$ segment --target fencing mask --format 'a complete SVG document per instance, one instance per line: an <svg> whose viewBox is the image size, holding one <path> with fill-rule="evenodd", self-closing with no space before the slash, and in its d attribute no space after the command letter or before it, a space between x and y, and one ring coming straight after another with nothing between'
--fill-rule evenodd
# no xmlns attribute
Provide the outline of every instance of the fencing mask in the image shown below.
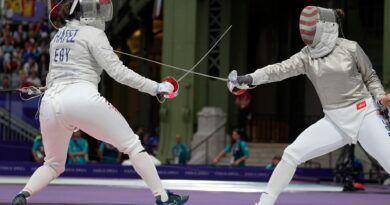
<svg viewBox="0 0 390 205"><path fill-rule="evenodd" d="M75 12L76 7L79 2L80 6L80 21L88 25L95 27L104 31L106 27L106 23L110 22L112 20L113 16L113 5L111 0L74 0L70 11L70 14L74 14L72 13Z"/></svg>
<svg viewBox="0 0 390 205"><path fill-rule="evenodd" d="M339 35L339 26L337 22L337 15L335 10L312 6L306 6L302 11L300 17L300 22L299 24L301 37L304 42L309 47L310 53L313 58L316 58L324 56L328 54L332 51L336 44L337 39Z"/></svg>

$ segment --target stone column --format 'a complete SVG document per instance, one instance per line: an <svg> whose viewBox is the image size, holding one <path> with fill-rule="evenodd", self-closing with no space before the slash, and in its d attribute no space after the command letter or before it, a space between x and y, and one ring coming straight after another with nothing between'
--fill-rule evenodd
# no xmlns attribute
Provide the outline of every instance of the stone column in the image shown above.
<svg viewBox="0 0 390 205"><path fill-rule="evenodd" d="M227 115L223 112L221 108L213 107L205 107L197 114L198 120L198 124L197 131L193 137L191 145L191 151L192 149L191 159L188 164L208 164L212 163L212 161L224 147L227 143L226 128Z"/></svg>

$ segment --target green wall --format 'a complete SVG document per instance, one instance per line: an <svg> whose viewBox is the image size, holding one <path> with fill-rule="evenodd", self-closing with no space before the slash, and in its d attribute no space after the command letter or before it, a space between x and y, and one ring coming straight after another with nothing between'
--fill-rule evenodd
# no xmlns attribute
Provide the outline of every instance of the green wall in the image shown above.
<svg viewBox="0 0 390 205"><path fill-rule="evenodd" d="M196 29L198 6L197 0L168 0L164 2L164 24L163 53L162 62L184 68L189 68L196 63L196 49L197 45L196 38ZM180 82L180 89L179 96L173 100L167 101L161 105L160 114L160 133L159 158L164 162L170 155L170 148L174 141L176 134L181 134L183 138L183 142L188 144L193 132L193 97L191 93L193 89L194 79L194 75L189 75L184 80ZM162 68L162 76L172 76L178 78L184 74L170 69Z"/></svg>
<svg viewBox="0 0 390 205"><path fill-rule="evenodd" d="M161 130L160 134L159 157L163 162L170 157L170 149L175 139L176 134L182 135L184 143L191 144L193 134L196 132L196 127L197 119L196 115L203 107L208 106L218 107L222 108L224 112L228 113L229 105L229 93L226 88L226 83L221 81L211 80L203 77L195 76L190 74L184 80L180 82L180 91L178 97L161 105L160 114L160 124ZM163 57L162 62L184 68L190 68L206 53L209 48L209 9L211 0L166 0L164 3L164 22ZM230 70L230 57L231 31L220 43L220 77L227 77ZM232 9L230 0L222 0L221 21L221 33L228 28L231 23L230 15ZM179 78L185 73L162 68L162 76L170 75ZM194 70L203 73L208 73L208 63L207 58Z"/></svg>

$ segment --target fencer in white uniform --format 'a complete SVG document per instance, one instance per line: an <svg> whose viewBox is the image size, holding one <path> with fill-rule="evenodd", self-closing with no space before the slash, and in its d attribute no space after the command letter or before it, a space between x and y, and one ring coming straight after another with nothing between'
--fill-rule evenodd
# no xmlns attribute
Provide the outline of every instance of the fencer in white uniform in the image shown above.
<svg viewBox="0 0 390 205"><path fill-rule="evenodd" d="M260 198L259 205L273 205L281 192L290 182L298 165L308 160L328 153L348 144L360 143L364 149L380 163L386 171L390 174L390 133L385 121L378 111L378 104L390 106L390 96L386 95L379 79L372 67L370 60L356 42L345 39L339 37L339 27L337 19L343 16L341 10L326 9L309 5L303 9L300 19L300 29L302 38L306 45L302 50L285 61L264 67L251 74L229 79L229 84L242 88L248 88L248 85L259 85L278 81L298 75L306 75L311 81L319 96L325 115L326 116L302 132L294 142L285 149L282 159L272 174L265 191Z"/></svg>
<svg viewBox="0 0 390 205"><path fill-rule="evenodd" d="M128 154L134 168L148 186L156 198L156 203L162 205L183 204L188 200L188 196L180 196L164 190L156 169L153 163L141 144L139 138L132 130L124 118L98 91L98 85L103 69L114 79L123 84L154 96L158 94L162 95L172 93L174 89L173 85L169 82L158 83L139 75L125 66L114 52L104 32L105 23L112 19L112 5L111 0L72 0L64 3L70 19L64 27L59 30L52 40L50 46L50 68L47 80L47 89L42 99L40 107L40 123L44 146L46 155L44 165L37 169L21 192L15 198L11 204L18 205L27 204L26 199L43 189L54 179L64 172L69 142L73 132L79 129L99 140L113 145L121 152Z"/></svg>

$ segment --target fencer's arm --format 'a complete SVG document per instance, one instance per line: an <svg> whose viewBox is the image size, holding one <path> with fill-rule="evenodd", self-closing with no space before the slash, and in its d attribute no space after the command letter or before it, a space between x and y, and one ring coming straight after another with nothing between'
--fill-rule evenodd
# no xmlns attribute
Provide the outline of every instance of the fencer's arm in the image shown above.
<svg viewBox="0 0 390 205"><path fill-rule="evenodd" d="M288 59L279 63L273 64L260 69L257 69L254 73L250 74L253 79L253 85L257 85L274 82L280 81L294 76L300 75L305 73L305 69L306 61L308 60L308 56L301 51L298 53L292 56Z"/></svg>
<svg viewBox="0 0 390 205"><path fill-rule="evenodd" d="M356 43L355 58L356 58L357 66L362 76L364 83L367 87L370 92L377 101L381 100L385 95L385 92L380 80L372 66L371 62L360 46Z"/></svg>
<svg viewBox="0 0 390 205"><path fill-rule="evenodd" d="M222 150L213 161L214 164L217 164L220 160L220 159L226 155L225 151L223 150Z"/></svg>
<svg viewBox="0 0 390 205"><path fill-rule="evenodd" d="M92 45L89 45L92 53L98 63L107 73L111 77L118 82L123 84L154 96L157 94L158 83L142 76L125 66L118 56L114 53L112 48L104 32L102 32L97 35L93 41Z"/></svg>
<svg viewBox="0 0 390 205"><path fill-rule="evenodd" d="M32 154L35 161L36 162L42 162L43 160L39 158L36 152L34 151L33 150Z"/></svg>

